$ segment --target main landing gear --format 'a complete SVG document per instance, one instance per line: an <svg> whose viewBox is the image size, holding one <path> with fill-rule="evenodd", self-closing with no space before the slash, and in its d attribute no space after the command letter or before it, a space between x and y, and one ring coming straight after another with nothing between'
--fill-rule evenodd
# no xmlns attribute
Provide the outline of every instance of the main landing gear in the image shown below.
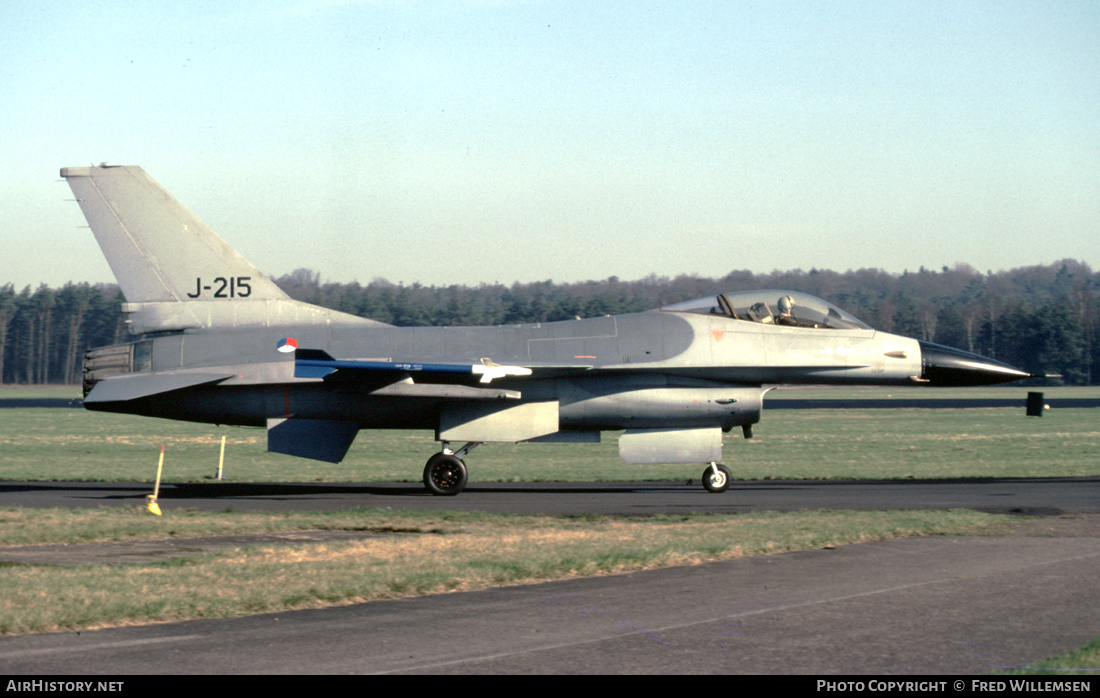
<svg viewBox="0 0 1100 698"><path fill-rule="evenodd" d="M463 458L482 442L470 442L456 452L451 450L448 443L444 442L442 451L429 458L425 466L423 480L426 487L434 496L454 496L462 492L467 482L467 471ZM702 474L702 486L711 493L720 493L727 490L732 479L732 472L727 466L712 462Z"/></svg>
<svg viewBox="0 0 1100 698"><path fill-rule="evenodd" d="M705 489L713 493L720 493L726 491L730 484L732 477L732 473L729 468L724 465L712 462L704 472L702 476L702 484Z"/></svg>
<svg viewBox="0 0 1100 698"><path fill-rule="evenodd" d="M467 481L467 470L463 459L469 452L478 446L482 442L472 442L467 444L457 452L452 452L447 442L443 442L443 451L430 457L425 466L423 480L426 487L433 495L444 496L454 496L463 491Z"/></svg>

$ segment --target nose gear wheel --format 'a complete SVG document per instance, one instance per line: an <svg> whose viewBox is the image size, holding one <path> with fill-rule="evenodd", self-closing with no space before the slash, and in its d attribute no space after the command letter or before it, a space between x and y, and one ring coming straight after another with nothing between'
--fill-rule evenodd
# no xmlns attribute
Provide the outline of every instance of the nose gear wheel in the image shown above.
<svg viewBox="0 0 1100 698"><path fill-rule="evenodd" d="M715 463L711 463L702 475L702 484L709 492L716 493L720 493L726 491L730 484L732 478L732 474L729 468L723 465Z"/></svg>

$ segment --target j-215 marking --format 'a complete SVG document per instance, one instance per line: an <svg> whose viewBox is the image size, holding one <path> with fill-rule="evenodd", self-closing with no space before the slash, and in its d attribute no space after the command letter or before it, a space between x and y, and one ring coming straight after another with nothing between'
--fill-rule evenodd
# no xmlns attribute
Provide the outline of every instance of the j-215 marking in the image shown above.
<svg viewBox="0 0 1100 698"><path fill-rule="evenodd" d="M214 290L213 298L244 298L251 295L250 276L240 276L236 277L215 277L211 285L203 285L200 277L196 277L196 293L187 293L188 298L197 298L205 291Z"/></svg>

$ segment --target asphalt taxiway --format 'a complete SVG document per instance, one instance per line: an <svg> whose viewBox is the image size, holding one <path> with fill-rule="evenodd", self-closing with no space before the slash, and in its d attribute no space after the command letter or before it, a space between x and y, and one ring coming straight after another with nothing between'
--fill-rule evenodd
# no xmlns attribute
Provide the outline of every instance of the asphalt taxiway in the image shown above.
<svg viewBox="0 0 1100 698"><path fill-rule="evenodd" d="M624 515L703 512L724 513L834 509L874 510L967 508L990 513L1045 515L1100 512L1100 477L1058 477L1050 478L970 478L923 480L805 480L735 481L724 494L708 494L698 482L521 483L472 483L457 497L433 497L418 483L238 483L232 482L162 483L158 500L161 509L188 508L209 511L318 511L362 507L431 510L466 510L526 514L576 515L591 514ZM49 507L80 507L143 506L152 489L149 483L0 482L0 506Z"/></svg>

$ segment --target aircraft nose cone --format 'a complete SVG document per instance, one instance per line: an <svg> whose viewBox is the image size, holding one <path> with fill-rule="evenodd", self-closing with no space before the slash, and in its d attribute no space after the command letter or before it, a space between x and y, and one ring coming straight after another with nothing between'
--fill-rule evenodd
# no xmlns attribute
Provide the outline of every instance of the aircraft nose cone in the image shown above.
<svg viewBox="0 0 1100 698"><path fill-rule="evenodd" d="M921 379L928 381L935 386L969 386L988 385L1018 380L1034 376L1007 364L965 351L919 340L922 360L922 370Z"/></svg>

